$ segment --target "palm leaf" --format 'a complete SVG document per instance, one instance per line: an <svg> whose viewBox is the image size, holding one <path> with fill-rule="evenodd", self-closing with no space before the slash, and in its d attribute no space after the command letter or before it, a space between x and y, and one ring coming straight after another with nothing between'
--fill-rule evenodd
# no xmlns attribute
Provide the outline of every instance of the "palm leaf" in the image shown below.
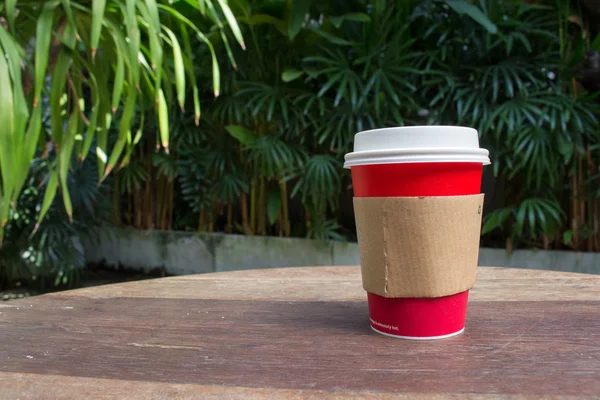
<svg viewBox="0 0 600 400"><path fill-rule="evenodd" d="M102 28L104 21L104 16L106 4L106 0L92 0L92 17L91 34L90 45L91 49L92 59L94 59L97 51L98 45L100 41L100 36Z"/></svg>
<svg viewBox="0 0 600 400"><path fill-rule="evenodd" d="M117 164L126 143L128 134L131 128L131 122L134 113L136 102L136 91L130 88L127 95L127 99L121 117L118 137L108 160L103 178L104 180Z"/></svg>
<svg viewBox="0 0 600 400"><path fill-rule="evenodd" d="M178 40L176 36L173 31L165 27L163 28L167 33L171 41L171 45L173 49L174 70L175 74L176 88L178 102L182 111L184 110L185 94L185 70L183 58L181 48Z"/></svg>
<svg viewBox="0 0 600 400"><path fill-rule="evenodd" d="M166 152L168 153L169 135L168 106L162 89L159 89L158 115L159 123L159 128L161 143Z"/></svg>
<svg viewBox="0 0 600 400"><path fill-rule="evenodd" d="M14 33L15 28L16 6L17 0L6 0L5 3L6 13L7 17L8 25L12 33L13 31Z"/></svg>
<svg viewBox="0 0 600 400"><path fill-rule="evenodd" d="M246 48L242 34L235 17L227 4L225 0L218 0L219 4L232 31L236 39L242 48L242 50Z"/></svg>
<svg viewBox="0 0 600 400"><path fill-rule="evenodd" d="M10 201L14 197L15 181L15 177L13 172L16 165L14 159L15 158L13 144L18 140L15 136L14 127L14 106L13 87L10 76L9 67L5 57L0 57L0 104L3 104L0 108L0 126L3 126L0 130L0 171L2 179L2 201L0 213L2 227L7 218Z"/></svg>
<svg viewBox="0 0 600 400"><path fill-rule="evenodd" d="M146 0L144 5L140 0L136 4L142 15L143 20L147 23L152 67L155 72L155 80L154 85L155 99L158 105L159 90L161 86L163 57L163 53L162 44L160 40L160 21L158 11L158 7L155 0Z"/></svg>
<svg viewBox="0 0 600 400"><path fill-rule="evenodd" d="M196 81L196 77L194 72L193 63L193 58L189 36L184 24L180 22L180 31L183 39L184 45L184 49L186 56L184 59L184 61L189 80L192 87L193 95L195 123L198 127L201 112L200 108L199 93Z"/></svg>
<svg viewBox="0 0 600 400"><path fill-rule="evenodd" d="M58 170L55 170L51 172L49 181L45 191L36 225L33 232L35 233L39 227L41 222L46 215L55 197L58 186L58 181L59 177Z"/></svg>
<svg viewBox="0 0 600 400"><path fill-rule="evenodd" d="M288 23L288 36L292 41L300 31L304 22L306 15L309 10L311 2L310 0L298 0L291 2L291 8L289 12Z"/></svg>
<svg viewBox="0 0 600 400"><path fill-rule="evenodd" d="M46 70L48 63L49 51L52 34L54 10L59 3L56 1L45 3L43 7L42 12L37 21L36 36L35 59L35 75L34 98L34 107L40 101L46 75Z"/></svg>
<svg viewBox="0 0 600 400"><path fill-rule="evenodd" d="M125 75L125 65L122 53L117 51L116 53L117 59L117 65L115 74L114 78L114 82L112 96L112 111L114 115L120 103L121 96L123 88L124 81Z"/></svg>
<svg viewBox="0 0 600 400"><path fill-rule="evenodd" d="M197 37L207 45L211 54L212 67L213 83L213 88L215 97L218 97L220 92L220 72L218 62L214 48L212 44L208 39L190 20L185 17L180 13L174 9L159 5L162 9L168 12L178 19L182 23L188 26L195 32Z"/></svg>
<svg viewBox="0 0 600 400"><path fill-rule="evenodd" d="M73 13L73 11L71 5L71 0L61 0L61 3L67 17L67 22L71 25L75 32L77 32L76 27L75 19Z"/></svg>

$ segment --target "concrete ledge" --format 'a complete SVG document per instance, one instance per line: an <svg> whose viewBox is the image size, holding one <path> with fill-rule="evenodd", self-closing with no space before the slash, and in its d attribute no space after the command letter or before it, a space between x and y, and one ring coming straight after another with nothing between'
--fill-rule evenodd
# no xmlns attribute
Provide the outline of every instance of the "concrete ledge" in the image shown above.
<svg viewBox="0 0 600 400"><path fill-rule="evenodd" d="M600 274L600 253L591 253L567 251L522 250L516 250L510 255L503 249L481 248L479 256L479 265L512 267L519 268L562 271Z"/></svg>
<svg viewBox="0 0 600 400"><path fill-rule="evenodd" d="M346 265L360 265L360 261L358 244L354 242L339 242L335 241L337 242L333 242L333 252L332 261L331 265L337 265L341 266Z"/></svg>
<svg viewBox="0 0 600 400"><path fill-rule="evenodd" d="M107 228L99 232L96 238L83 243L88 263L105 263L112 266L121 266L148 271L157 268L164 269L168 274L178 275L263 268L330 265L360 265L358 244L349 242L325 242L305 239L219 234L201 234L189 232L169 231L145 231L128 228ZM514 267L534 269L568 271L600 274L600 253L588 253L557 251L515 250L510 257L504 249L481 248L479 258L479 265Z"/></svg>
<svg viewBox="0 0 600 400"><path fill-rule="evenodd" d="M211 235L215 248L215 272L223 271L286 267L314 265L316 266L331 265L332 259L332 244L328 242L290 238L269 237L261 236L227 235Z"/></svg>
<svg viewBox="0 0 600 400"><path fill-rule="evenodd" d="M85 254L87 263L104 263L110 266L124 266L129 268L147 271L158 268L163 269L170 274L178 275L215 272L215 259L210 236L205 239L202 235L185 232L141 230L129 228L104 228L84 243Z"/></svg>

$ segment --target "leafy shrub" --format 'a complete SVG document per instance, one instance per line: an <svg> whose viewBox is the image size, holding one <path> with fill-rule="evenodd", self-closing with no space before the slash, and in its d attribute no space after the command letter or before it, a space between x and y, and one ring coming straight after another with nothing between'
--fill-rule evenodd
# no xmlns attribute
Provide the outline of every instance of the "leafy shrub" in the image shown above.
<svg viewBox="0 0 600 400"><path fill-rule="evenodd" d="M62 205L62 199L58 196L50 207L46 216L40 224L36 225L43 201L43 194L49 178L46 164L50 161L37 157L34 161L23 191L14 207L6 227L4 244L0 249L0 283L6 287L19 283L43 290L71 287L78 284L82 269L85 265L85 257L83 251L83 241L92 237L98 227L107 223L110 216L111 209L103 188L97 186L97 167L91 158L81 165L74 163L76 167L70 172L67 180L73 201L73 218L71 222Z"/></svg>

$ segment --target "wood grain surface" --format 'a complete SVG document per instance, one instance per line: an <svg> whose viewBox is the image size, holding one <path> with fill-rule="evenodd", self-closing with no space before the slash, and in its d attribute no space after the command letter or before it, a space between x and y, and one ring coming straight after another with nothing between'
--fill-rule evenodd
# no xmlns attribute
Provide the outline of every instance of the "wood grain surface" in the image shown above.
<svg viewBox="0 0 600 400"><path fill-rule="evenodd" d="M408 399L600 398L600 276L542 271L480 267L476 286L471 293L465 334L440 341L419 342L387 338L371 331L359 267L308 267L243 271L157 279L62 292L0 304L0 399L174 398L255 399L391 398Z"/></svg>

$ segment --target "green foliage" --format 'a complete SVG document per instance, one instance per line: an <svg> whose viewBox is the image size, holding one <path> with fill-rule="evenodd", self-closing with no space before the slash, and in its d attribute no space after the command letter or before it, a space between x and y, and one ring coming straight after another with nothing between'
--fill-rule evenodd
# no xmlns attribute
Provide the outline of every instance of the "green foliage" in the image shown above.
<svg viewBox="0 0 600 400"><path fill-rule="evenodd" d="M467 15L486 29L490 33L495 35L498 31L497 26L492 22L489 19L485 14L478 6L464 0L448 0L447 3L453 10L459 14L463 14Z"/></svg>
<svg viewBox="0 0 600 400"><path fill-rule="evenodd" d="M98 159L98 179L103 180L120 165L127 163L133 147L140 139L134 140L130 126L137 109L155 109L154 115L158 121L161 147L168 153L170 136L168 104L173 102L172 90L174 85L178 104L183 109L186 97L186 69L191 70L194 62L188 31L192 32L196 41L206 43L209 53L204 55L212 64L214 93L218 95L220 84L218 63L211 43L204 31L211 31L214 24L225 39L225 32L231 32L242 48L246 46L239 27L228 4L223 0L195 2L145 1L128 1L97 0L91 1L54 0L43 2L9 2L1 9L3 21L8 21L8 27L0 25L0 73L0 123L3 127L0 138L0 237L11 213L10 207L19 198L38 145L49 141L54 145L57 156L46 166L51 173L51 178L46 188L37 223L41 222L53 203L56 193L60 193L68 216L72 218L73 204L66 180L74 153L81 162L86 158L91 148ZM115 121L113 115L121 108L117 140L109 147L108 134ZM191 79L195 114L199 119L199 103L195 78ZM42 128L42 116L50 113L51 127L47 130ZM200 9L210 9L210 18L201 18ZM196 13L199 18L193 23L184 13L191 17ZM221 18L227 21L227 27L221 23ZM184 47L179 44L183 36Z"/></svg>
<svg viewBox="0 0 600 400"><path fill-rule="evenodd" d="M335 209L342 187L342 176L339 169L339 161L330 155L316 154L309 158L299 173L299 177L295 186L291 194L292 197L299 193L303 202L315 205L321 204L322 205L328 204Z"/></svg>
<svg viewBox="0 0 600 400"><path fill-rule="evenodd" d="M0 287L8 287L18 283L42 290L50 290L73 287L78 284L82 269L85 265L82 241L94 239L93 235L96 229L107 222L110 214L110 205L106 200L104 190L95 184L97 167L92 157L69 172L67 183L71 195L73 210L73 219L71 223L62 205L62 199L56 198L47 211L47 216L37 228L37 232L32 234L41 210L45 189L49 182L47 169L48 159L37 157L33 162L25 183L25 187L11 212L5 231L5 242L0 251Z"/></svg>
<svg viewBox="0 0 600 400"><path fill-rule="evenodd" d="M537 239L545 235L556 235L560 226L563 223L565 215L559 203L556 199L550 199L533 197L523 201L517 206L497 209L489 213L482 228L482 234L486 234L504 226L510 223L512 227L510 234L513 239L517 240L522 238L533 239Z"/></svg>
<svg viewBox="0 0 600 400"><path fill-rule="evenodd" d="M491 150L497 197L483 219L484 242L492 245L565 247L600 251L598 198L600 174L598 104L595 95L586 91L586 51L597 50L599 41L586 30L585 14L566 1L523 2L508 0L442 0L319 2L309 0L288 2L183 0L178 2L51 1L41 6L6 4L8 29L0 29L0 44L8 56L0 65L0 87L9 107L1 110L0 119L18 135L0 135L0 172L2 177L1 216L6 215L27 174L11 174L13 164L27 167L39 143L53 145L41 211L53 212L55 193L76 216L75 193L64 190L72 153L83 161L89 150L96 155L99 178L118 170L114 187L128 198L120 200L133 210L142 197L155 197L159 205L146 207L162 215L149 221L164 220L164 203L174 208L186 227L251 234L296 235L322 239L342 239L353 234L352 222L348 215L351 179L341 165L356 132L379 127L424 124L464 125L478 128L482 145ZM19 60L32 72L32 90L14 83L22 80ZM10 10L29 6L30 21ZM12 29L22 24L25 34L15 35ZM3 148L19 148L18 152L3 152ZM62 40L57 46L50 31Z"/></svg>
<svg viewBox="0 0 600 400"><path fill-rule="evenodd" d="M149 180L160 179L173 186L177 168L176 160L167 156L170 148L174 103L183 111L186 104L193 103L193 118L198 125L200 114L200 85L211 81L210 90L216 96L220 90L220 71L213 45L215 33L229 47L227 35L232 35L243 49L245 45L240 29L228 3L222 0L184 1L95 0L91 1L54 0L42 2L10 1L0 8L0 50L5 57L0 57L0 174L0 286L17 281L49 287L70 287L77 283L80 270L85 264L81 242L99 224L108 220L101 183L113 172L119 171L114 188L129 191L138 189ZM146 144L156 136L159 150L150 160L157 172L155 177L133 150L139 143ZM206 58L211 66L204 75L197 74L193 66ZM160 203L170 204L167 196Z"/></svg>
<svg viewBox="0 0 600 400"><path fill-rule="evenodd" d="M243 145L250 146L256 143L258 139L257 135L248 129L241 126L234 125L230 125L225 127L228 133L236 139Z"/></svg>
<svg viewBox="0 0 600 400"><path fill-rule="evenodd" d="M459 0L426 0L406 2L333 3L297 2L293 5L252 2L243 7L241 20L244 36L252 39L245 52L232 48L233 58L246 61L223 75L223 95L207 107L201 141L180 155L181 165L201 164L193 174L181 170L180 181L192 205L209 194L223 176L250 183L247 188L233 184L225 197L205 201L212 205L223 201L243 210L241 196L255 198L274 234L283 221L280 212L288 201L302 203L304 222L296 216L292 231L320 238L338 237L346 229L338 221L342 195L351 183L347 172L341 168L343 154L351 151L353 134L366 129L409 124L444 124L477 127L482 145L490 149L497 186L501 188L500 207L486 213L483 231L487 238L509 237L515 245L545 246L569 231L570 207L566 201L576 189L591 203L598 196L593 185L598 183L598 112L596 100L577 84L577 67L583 60L586 32L564 5L553 2L538 4L498 0L467 1ZM582 183L573 183L572 176L583 173L589 177ZM292 182L291 191L285 198L280 183ZM593 172L581 171L582 158ZM253 225L248 233L264 233ZM233 213L243 220L243 211ZM217 52L222 55L226 49L223 45Z"/></svg>

